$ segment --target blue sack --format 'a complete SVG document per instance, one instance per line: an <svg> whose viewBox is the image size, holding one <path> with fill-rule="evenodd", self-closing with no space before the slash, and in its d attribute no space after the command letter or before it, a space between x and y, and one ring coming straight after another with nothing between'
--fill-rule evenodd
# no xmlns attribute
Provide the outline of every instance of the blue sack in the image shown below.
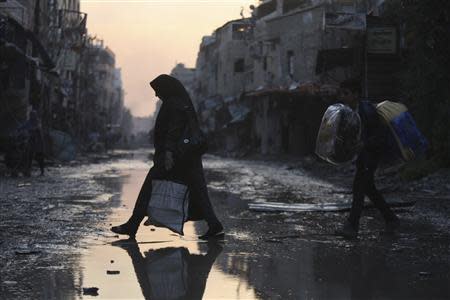
<svg viewBox="0 0 450 300"><path fill-rule="evenodd" d="M388 144L393 144L392 138L394 139L404 161L409 161L425 155L427 150L428 150L429 144L427 140L419 130L412 116L404 104L389 101L385 101L377 105L377 111L388 126L392 134L390 138L388 138Z"/></svg>
<svg viewBox="0 0 450 300"><path fill-rule="evenodd" d="M427 150L429 145L427 140L418 129L416 124L410 113L407 111L402 113L391 121L391 124L399 139L403 146L410 149L414 153L414 157L424 156Z"/></svg>

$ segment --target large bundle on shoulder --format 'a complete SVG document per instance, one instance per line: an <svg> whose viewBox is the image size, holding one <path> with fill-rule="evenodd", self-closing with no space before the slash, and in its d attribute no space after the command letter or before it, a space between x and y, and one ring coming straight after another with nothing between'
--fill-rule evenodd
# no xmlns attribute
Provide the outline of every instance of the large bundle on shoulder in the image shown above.
<svg viewBox="0 0 450 300"><path fill-rule="evenodd" d="M334 104L327 109L322 119L316 143L316 154L323 159L333 164L341 164L354 160L357 154L361 136L361 121L358 113L353 110L349 107L343 104Z"/></svg>
<svg viewBox="0 0 450 300"><path fill-rule="evenodd" d="M428 141L419 130L413 118L409 112L406 106L400 103L389 101L385 101L378 104L376 108L378 113L383 121L390 129L392 143L399 149L403 160L405 161L409 161L424 155L428 148Z"/></svg>

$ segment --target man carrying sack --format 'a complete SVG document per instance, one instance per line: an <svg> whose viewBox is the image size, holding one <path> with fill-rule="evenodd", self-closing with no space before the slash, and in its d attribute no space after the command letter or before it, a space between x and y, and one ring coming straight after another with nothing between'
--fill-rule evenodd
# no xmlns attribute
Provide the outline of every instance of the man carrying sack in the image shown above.
<svg viewBox="0 0 450 300"><path fill-rule="evenodd" d="M358 112L361 120L362 128L362 145L356 161L356 172L353 183L353 199L350 214L348 218L340 230L336 231L336 234L349 238L357 238L359 227L359 222L363 208L365 195L367 196L381 213L386 223L386 231L390 232L396 229L399 225L399 220L387 204L382 195L375 186L374 181L374 177L385 146L387 135L387 128L383 124L377 113L376 109L369 101L359 101L360 93L360 85L358 80L348 80L341 83L340 95L341 101Z"/></svg>

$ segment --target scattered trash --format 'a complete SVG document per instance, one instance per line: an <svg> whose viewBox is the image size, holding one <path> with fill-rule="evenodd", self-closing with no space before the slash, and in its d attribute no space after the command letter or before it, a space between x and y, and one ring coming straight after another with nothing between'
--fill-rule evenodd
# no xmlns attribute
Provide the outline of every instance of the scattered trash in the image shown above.
<svg viewBox="0 0 450 300"><path fill-rule="evenodd" d="M48 220L55 222L71 222L71 220L65 219L59 219L49 218Z"/></svg>
<svg viewBox="0 0 450 300"><path fill-rule="evenodd" d="M280 240L283 239L300 238L300 235L296 234L293 234L289 235L285 235L275 236L270 239Z"/></svg>
<svg viewBox="0 0 450 300"><path fill-rule="evenodd" d="M266 239L265 242L272 243L283 243L283 241L276 239Z"/></svg>
<svg viewBox="0 0 450 300"><path fill-rule="evenodd" d="M34 255L39 254L42 252L38 250L16 250L15 253L17 255Z"/></svg>
<svg viewBox="0 0 450 300"><path fill-rule="evenodd" d="M55 266L44 266L36 267L36 269L52 270L62 270L66 268L66 267L61 265L57 265Z"/></svg>
<svg viewBox="0 0 450 300"><path fill-rule="evenodd" d="M31 186L31 183L21 183L16 186L18 187L22 187Z"/></svg>
<svg viewBox="0 0 450 300"><path fill-rule="evenodd" d="M450 199L450 197L448 196L435 196L425 195L416 194L412 195L407 195L408 198L420 200L430 200L445 201L449 201Z"/></svg>
<svg viewBox="0 0 450 300"><path fill-rule="evenodd" d="M352 194L352 190L348 189L339 189L337 190L331 190L327 192L330 194L345 194L349 195Z"/></svg>
<svg viewBox="0 0 450 300"><path fill-rule="evenodd" d="M339 212L346 211L350 210L351 206L351 202L347 202L333 203L319 203L315 204L301 203L289 204L291 203L271 202L259 202L257 203L253 202L249 203L249 209L254 211L269 212ZM392 200L386 202L392 207L406 207L413 206L417 201L404 201ZM371 203L369 204L365 204L365 207L374 207Z"/></svg>
<svg viewBox="0 0 450 300"><path fill-rule="evenodd" d="M434 195L438 193L438 191L426 189L422 189L421 191L425 193L431 194L435 194Z"/></svg>
<svg viewBox="0 0 450 300"><path fill-rule="evenodd" d="M48 205L45 207L43 207L44 212L46 210L50 210L56 207L55 205L51 204L49 205Z"/></svg>
<svg viewBox="0 0 450 300"><path fill-rule="evenodd" d="M107 274L110 275L116 275L120 274L120 271L114 270L107 270Z"/></svg>
<svg viewBox="0 0 450 300"><path fill-rule="evenodd" d="M98 292L99 288L95 287L90 287L86 288L83 288L83 295L94 296L98 296Z"/></svg>

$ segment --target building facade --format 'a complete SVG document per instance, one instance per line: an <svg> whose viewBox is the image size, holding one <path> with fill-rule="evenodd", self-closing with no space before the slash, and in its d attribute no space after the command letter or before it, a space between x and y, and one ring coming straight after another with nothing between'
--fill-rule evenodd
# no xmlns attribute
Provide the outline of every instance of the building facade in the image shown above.
<svg viewBox="0 0 450 300"><path fill-rule="evenodd" d="M344 0L265 0L252 10L252 17L228 22L203 39L197 57L195 99L203 127L211 136L218 149L227 149L227 153L235 153L238 149L253 148L245 151L255 151L267 154L283 153L298 155L306 155L313 152L317 132L323 112L329 104L336 100L336 93L340 82L350 78L360 78L364 96L376 98L390 97L395 92L393 75L396 63L391 64L388 72L380 67L380 61L387 62L386 55L379 56L375 51L387 51L375 37L379 34L386 34L388 40L396 29L376 22L377 16L383 8L384 1ZM374 39L373 53L369 52L368 42L373 35ZM394 53L391 62L397 61Z"/></svg>
<svg viewBox="0 0 450 300"><path fill-rule="evenodd" d="M0 1L0 96L1 100L0 119L0 148L8 148L10 137L16 135L18 129L26 122L29 111L33 109L38 112L45 134L47 144L51 144L52 137L57 132L69 136L80 150L88 148L90 128L104 128L105 136L110 128L118 128L125 110L123 106L124 93L122 87L120 71L116 69L114 53L106 47L94 43L92 38L87 34L87 14L80 12L80 0L38 0L34 1L16 0Z"/></svg>

